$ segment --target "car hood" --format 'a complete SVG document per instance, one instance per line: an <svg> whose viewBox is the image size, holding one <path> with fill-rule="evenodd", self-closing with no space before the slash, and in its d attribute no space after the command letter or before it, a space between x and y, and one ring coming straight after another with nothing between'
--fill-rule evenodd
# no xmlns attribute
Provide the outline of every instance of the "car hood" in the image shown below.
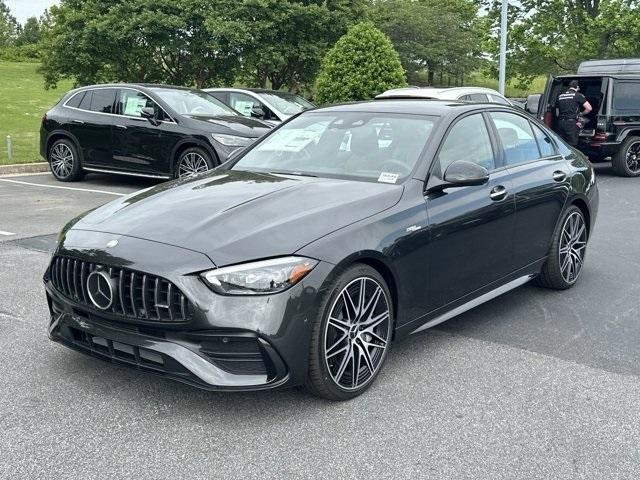
<svg viewBox="0 0 640 480"><path fill-rule="evenodd" d="M237 115L213 116L204 116L192 115L187 117L196 122L199 127L208 130L213 126L216 133L220 133L237 134L242 136L256 138L261 136L270 130L271 125L256 119Z"/></svg>
<svg viewBox="0 0 640 480"><path fill-rule="evenodd" d="M403 190L403 186L323 178L302 177L223 170L216 170L199 177L165 183L121 198L84 215L71 228L75 230L87 230L146 239L205 253L217 266L227 265L257 259L291 254L320 237L389 208L399 201Z"/></svg>

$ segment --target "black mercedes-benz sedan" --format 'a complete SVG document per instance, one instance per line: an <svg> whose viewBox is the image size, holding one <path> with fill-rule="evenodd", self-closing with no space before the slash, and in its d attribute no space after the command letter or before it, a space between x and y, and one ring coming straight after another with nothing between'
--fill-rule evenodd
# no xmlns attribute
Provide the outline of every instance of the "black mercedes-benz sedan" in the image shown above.
<svg viewBox="0 0 640 480"><path fill-rule="evenodd" d="M70 91L43 117L40 132L40 153L49 162L52 173L59 181L73 181L81 179L86 172L114 173L165 179L190 176L204 172L226 161L230 154L249 145L269 130L270 126L262 121L245 117L205 92L182 87L144 84L112 84L88 86Z"/></svg>
<svg viewBox="0 0 640 480"><path fill-rule="evenodd" d="M511 107L418 100L385 100L329 107L301 113L212 172L192 178L175 180L116 200L71 221L60 234L59 243L44 278L50 311L49 336L54 340L82 352L211 390L263 389L301 384L322 397L338 400L354 397L369 387L381 369L393 341L428 328L532 280L545 287L566 290L579 280L597 213L598 195L593 168L581 153L571 149L540 123Z"/></svg>

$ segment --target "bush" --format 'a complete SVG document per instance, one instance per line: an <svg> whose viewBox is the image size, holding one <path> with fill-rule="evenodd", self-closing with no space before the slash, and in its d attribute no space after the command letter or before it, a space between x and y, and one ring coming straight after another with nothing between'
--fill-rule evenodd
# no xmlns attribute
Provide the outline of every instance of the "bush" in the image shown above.
<svg viewBox="0 0 640 480"><path fill-rule="evenodd" d="M320 103L330 103L370 99L388 89L406 86L405 74L398 55L388 37L368 21L354 26L329 50L323 60L322 66L317 81L317 92L316 100Z"/></svg>
<svg viewBox="0 0 640 480"><path fill-rule="evenodd" d="M27 45L15 46L7 46L0 49L0 60L4 61L19 62L35 62L39 61L40 54L38 44L25 44Z"/></svg>

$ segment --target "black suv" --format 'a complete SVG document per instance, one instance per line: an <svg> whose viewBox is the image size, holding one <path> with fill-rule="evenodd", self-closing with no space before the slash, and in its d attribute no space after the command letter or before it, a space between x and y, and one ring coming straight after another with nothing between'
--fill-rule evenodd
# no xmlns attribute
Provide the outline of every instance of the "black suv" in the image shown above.
<svg viewBox="0 0 640 480"><path fill-rule="evenodd" d="M40 135L40 153L49 162L53 175L60 181L73 181L82 178L84 172L105 172L159 178L185 177L206 171L223 162L235 151L249 145L269 130L270 126L261 121L243 116L205 92L181 87L141 84L112 84L88 86L70 91L43 117Z"/></svg>
<svg viewBox="0 0 640 480"><path fill-rule="evenodd" d="M557 129L557 120L554 105L559 94L567 90L571 80L578 80L581 91L593 107L592 112L586 116L587 121L580 131L580 139L578 148L594 162L602 161L611 156L614 170L619 176L640 176L640 59L623 59L621 60L594 60L583 62L580 66L576 75L566 75L549 78L538 107L538 117L553 129Z"/></svg>

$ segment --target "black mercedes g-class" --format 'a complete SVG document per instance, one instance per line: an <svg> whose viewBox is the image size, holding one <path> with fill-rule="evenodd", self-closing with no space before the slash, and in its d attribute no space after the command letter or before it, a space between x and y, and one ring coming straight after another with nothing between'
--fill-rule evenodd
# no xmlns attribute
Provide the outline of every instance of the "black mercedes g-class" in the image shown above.
<svg viewBox="0 0 640 480"><path fill-rule="evenodd" d="M579 134L580 138L578 149L587 155L592 162L602 161L611 156L613 168L618 175L631 177L640 175L640 59L617 59L615 60L589 60L581 63L576 74L549 78L538 107L538 117L552 129L557 130L557 115L555 104L557 97L568 89L571 80L579 80L580 90L594 108L584 120Z"/></svg>

